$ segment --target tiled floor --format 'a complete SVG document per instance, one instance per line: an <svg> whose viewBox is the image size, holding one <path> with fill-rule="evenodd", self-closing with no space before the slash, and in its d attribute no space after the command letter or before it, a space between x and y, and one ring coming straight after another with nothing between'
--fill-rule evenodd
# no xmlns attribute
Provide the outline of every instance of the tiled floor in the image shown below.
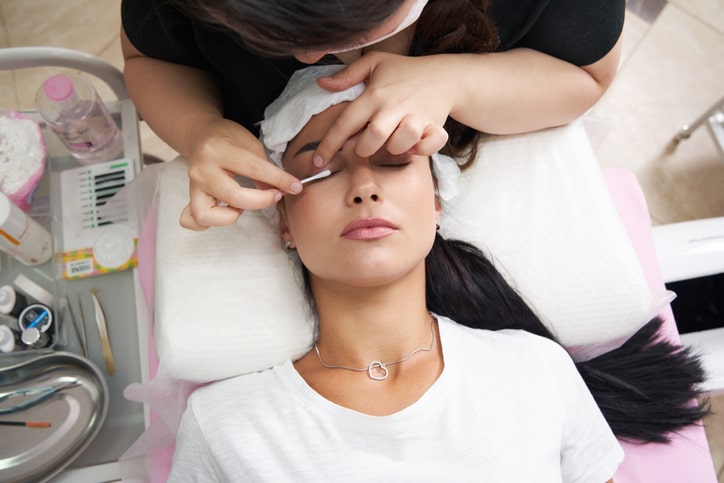
<svg viewBox="0 0 724 483"><path fill-rule="evenodd" d="M596 149L602 167L628 167L636 173L645 192L653 223L660 224L707 217L724 216L724 157L717 150L706 129L700 129L673 151L667 149L670 140L682 123L692 121L724 94L724 2L720 0L629 0L624 35L624 55L616 82L591 113L607 126L608 135ZM122 63L119 39L119 0L0 0L0 47L11 46L48 45L78 49L97 56L120 68ZM36 88L48 74L48 69L34 68L0 73L0 106L12 109L32 108ZM705 421L720 482L724 483L724 394L712 399L717 415ZM142 125L142 145L145 152L167 160L174 158L176 154ZM104 98L111 98L110 90L99 82L98 88Z"/></svg>

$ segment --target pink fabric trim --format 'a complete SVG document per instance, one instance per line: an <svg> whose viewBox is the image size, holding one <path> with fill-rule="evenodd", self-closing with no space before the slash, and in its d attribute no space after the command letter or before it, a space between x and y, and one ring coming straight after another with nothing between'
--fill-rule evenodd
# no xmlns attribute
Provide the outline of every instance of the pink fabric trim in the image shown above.
<svg viewBox="0 0 724 483"><path fill-rule="evenodd" d="M622 442L626 458L614 476L615 483L643 483L647 482L666 483L694 482L701 483L717 483L713 463L703 427L691 427L674 436L670 445L652 444L640 445ZM652 289L664 289L663 280L656 257L648 210L643 193L633 172L626 169L606 169L602 171L615 205L640 260L648 282ZM664 336L672 340L680 341L670 306L661 313L666 322L662 328Z"/></svg>

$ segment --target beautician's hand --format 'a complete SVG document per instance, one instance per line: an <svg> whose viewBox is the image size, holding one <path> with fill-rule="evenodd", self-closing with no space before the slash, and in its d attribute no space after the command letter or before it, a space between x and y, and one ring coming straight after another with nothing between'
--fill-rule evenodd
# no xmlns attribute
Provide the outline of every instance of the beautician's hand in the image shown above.
<svg viewBox="0 0 724 483"><path fill-rule="evenodd" d="M333 125L316 150L314 163L320 166L326 164L348 139L364 128L356 147L357 155L370 156L384 146L392 155L410 151L420 155L431 155L443 147L448 139L443 125L452 107L455 94L445 73L435 69L435 56L409 57L380 52L369 52L333 76L319 79L318 83L322 88L332 91L343 90L363 81L368 84L362 95L348 105Z"/></svg>
<svg viewBox="0 0 724 483"><path fill-rule="evenodd" d="M299 193L303 187L296 178L272 164L266 159L263 146L249 131L232 121L220 118L210 122L203 123L195 137L189 167L190 189L190 203L184 209L180 218L180 224L187 229L196 230L204 230L212 226L222 226L234 223L245 209L261 209L272 205L280 199L283 193ZM240 187L234 178L238 174L253 180L258 189Z"/></svg>

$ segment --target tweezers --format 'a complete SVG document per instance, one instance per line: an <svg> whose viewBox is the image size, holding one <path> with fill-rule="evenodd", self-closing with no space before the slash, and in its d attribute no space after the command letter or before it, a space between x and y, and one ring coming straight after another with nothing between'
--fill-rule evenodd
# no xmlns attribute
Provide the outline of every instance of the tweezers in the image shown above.
<svg viewBox="0 0 724 483"><path fill-rule="evenodd" d="M80 384L78 379L53 386L43 386L25 389L20 389L7 393L0 394L0 403L14 397L33 395L38 394L34 397L26 400L16 405L5 408L0 408L0 415L10 414L24 410L35 406L49 399L58 392L63 390Z"/></svg>

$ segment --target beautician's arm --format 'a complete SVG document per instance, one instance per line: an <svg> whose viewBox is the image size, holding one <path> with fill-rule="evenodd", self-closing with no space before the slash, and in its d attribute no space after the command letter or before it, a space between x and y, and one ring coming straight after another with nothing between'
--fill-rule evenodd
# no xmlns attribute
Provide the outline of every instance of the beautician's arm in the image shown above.
<svg viewBox="0 0 724 483"><path fill-rule="evenodd" d="M190 160L191 202L182 215L181 224L187 228L200 229L233 223L245 209L257 209L269 206L281 197L281 191L291 191L291 186L298 180L266 161L263 147L253 134L240 125L223 118L220 96L214 82L208 74L200 70L159 60L145 56L132 45L122 29L121 42L125 61L124 78L128 91L140 114L157 135L183 156ZM247 176L266 189L241 188L232 178L237 174ZM230 206L217 206L217 200L222 200ZM210 186L203 186L205 180L213 180Z"/></svg>
<svg viewBox="0 0 724 483"><path fill-rule="evenodd" d="M380 52L370 52L334 76L320 80L320 86L330 90L341 90L364 80L369 84L366 91L345 110L315 153L327 161L350 136L367 126L364 142L358 145L359 155L370 154L384 145L398 153L414 148L418 154L430 154L441 147L425 142L425 132L433 132L429 126L441 126L448 114L455 119L480 131L495 134L507 134L533 131L570 122L583 114L603 95L615 76L620 56L621 38L603 58L591 65L579 67L537 51L522 48L498 53L480 54L450 54L416 57L406 57ZM419 126L427 126L427 131Z"/></svg>

